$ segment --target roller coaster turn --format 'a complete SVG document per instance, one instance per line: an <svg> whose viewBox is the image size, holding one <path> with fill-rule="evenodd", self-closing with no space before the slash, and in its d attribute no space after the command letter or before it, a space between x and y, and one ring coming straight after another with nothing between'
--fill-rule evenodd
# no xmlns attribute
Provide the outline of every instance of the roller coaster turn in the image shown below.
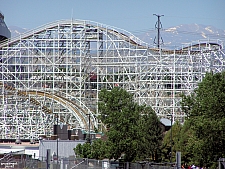
<svg viewBox="0 0 225 169"><path fill-rule="evenodd" d="M185 115L181 110L180 102L181 100L180 93L189 94L193 91L204 76L206 72L212 71L217 73L225 69L225 56L222 43L218 41L199 42L193 45L187 46L177 50L169 50L154 48L145 43L127 31L113 27L90 21L80 20L64 20L51 23L20 35L20 36L0 43L1 68L0 85L0 100L1 104L0 113L0 137L3 139L15 138L19 136L24 139L29 138L37 138L41 135L52 135L53 127L57 120L62 124L67 124L71 129L75 128L79 128L83 130L90 131L97 129L101 130L101 123L97 120L98 112L97 102L99 93L101 89L106 88L109 90L115 87L121 87L134 94L134 98L136 102L152 106L159 117L165 117L169 114L173 114L173 120L177 120L184 121Z"/></svg>

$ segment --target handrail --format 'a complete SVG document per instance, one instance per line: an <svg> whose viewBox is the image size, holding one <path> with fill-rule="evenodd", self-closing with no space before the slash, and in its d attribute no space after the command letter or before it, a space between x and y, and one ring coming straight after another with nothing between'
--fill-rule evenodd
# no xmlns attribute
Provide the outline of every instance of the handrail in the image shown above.
<svg viewBox="0 0 225 169"><path fill-rule="evenodd" d="M82 162L83 164L85 160L82 160L81 162L70 168L71 169L72 169L82 164Z"/></svg>

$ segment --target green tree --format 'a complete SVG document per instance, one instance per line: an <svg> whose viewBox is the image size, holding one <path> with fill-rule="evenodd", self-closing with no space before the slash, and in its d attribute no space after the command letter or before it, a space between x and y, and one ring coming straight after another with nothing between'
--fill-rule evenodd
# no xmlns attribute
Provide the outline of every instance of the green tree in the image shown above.
<svg viewBox="0 0 225 169"><path fill-rule="evenodd" d="M97 139L93 141L91 145L91 151L92 149L91 156L94 159L101 160L107 158L109 158L110 157L108 149L109 145L108 147L107 142L100 139Z"/></svg>
<svg viewBox="0 0 225 169"><path fill-rule="evenodd" d="M194 132L190 125L192 125L190 120L186 120L182 126L181 130L180 131L179 142L178 142L180 149L180 151L182 155L181 157L182 163L183 164L189 165L196 164L196 161L193 161L192 158L194 156L193 153L193 149L194 145L198 144L198 140L194 134Z"/></svg>
<svg viewBox="0 0 225 169"><path fill-rule="evenodd" d="M179 122L175 122L170 129L170 130L166 132L164 137L163 139L162 150L163 156L163 160L168 161L170 161L171 149L171 144L172 146L172 162L176 161L176 153L177 151L181 151L181 147L179 143L180 141L182 126ZM171 129L172 131L172 139L171 136Z"/></svg>
<svg viewBox="0 0 225 169"><path fill-rule="evenodd" d="M105 89L102 90L99 95L99 100L98 107L101 114L100 118L104 124L109 127L109 131L106 133L110 147L109 146L109 151L111 155L110 159L119 159L122 155L125 161L130 161L135 160L136 154L138 131L139 109L138 105L133 102L133 96L125 90L120 88L113 88L110 92Z"/></svg>
<svg viewBox="0 0 225 169"><path fill-rule="evenodd" d="M141 111L139 123L139 135L138 139L137 160L146 160L146 158L148 158L152 161L158 162L161 161L161 150L160 150L162 142L163 136L162 131L161 124L159 119L155 113L152 108L144 106L139 107L142 109Z"/></svg>
<svg viewBox="0 0 225 169"><path fill-rule="evenodd" d="M78 144L74 149L75 154L79 157L82 158L92 158L91 151L91 145L89 143L86 143L82 144Z"/></svg>
<svg viewBox="0 0 225 169"><path fill-rule="evenodd" d="M119 159L121 156L126 161L130 162L136 160L142 160L151 156L158 159L157 155L159 150L158 149L162 139L162 132L160 127L159 120L154 111L150 107L138 105L133 99L133 95L129 93L125 90L120 88L113 88L110 92L104 89L100 92L99 96L99 100L98 107L101 114L100 117L101 121L110 129L106 134L108 138L109 152L111 156L110 158Z"/></svg>
<svg viewBox="0 0 225 169"><path fill-rule="evenodd" d="M225 129L225 72L220 73L215 74L211 73L207 73L205 77L201 83L199 83L198 87L191 96L183 96L182 108L186 113L188 115L188 119L191 123L191 128L193 131L196 140L197 140L192 148L193 152L193 161L196 161L198 163L195 165L205 166L209 166L216 165L218 159L225 156L225 139L224 135Z"/></svg>
<svg viewBox="0 0 225 169"><path fill-rule="evenodd" d="M94 159L101 160L105 158L109 158L108 150L107 142L104 141L100 139L95 139L97 140L93 140L91 144L87 142L83 144L78 144L74 149L74 151L77 157L84 158L89 158Z"/></svg>
<svg viewBox="0 0 225 169"><path fill-rule="evenodd" d="M146 158L156 161L160 161L160 149L163 135L162 134L161 124L157 116L151 107L143 105L138 105L135 101L134 103L133 95L129 93L125 90L120 88L114 88L110 91L103 89L99 94L99 100L98 107L100 114L99 118L104 124L107 127L108 131L106 131L106 141L100 140L94 140L91 144L87 143L83 144L84 145L79 144L74 150L77 155L82 158L91 158L100 159L107 158L116 160L122 158L128 162L139 160L146 160Z"/></svg>

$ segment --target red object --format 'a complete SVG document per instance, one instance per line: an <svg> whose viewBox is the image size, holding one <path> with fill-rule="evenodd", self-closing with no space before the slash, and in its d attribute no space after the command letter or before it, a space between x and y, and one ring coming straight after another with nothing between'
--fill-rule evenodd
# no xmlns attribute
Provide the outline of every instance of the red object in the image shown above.
<svg viewBox="0 0 225 169"><path fill-rule="evenodd" d="M90 80L92 81L96 81L97 79L97 75L93 72L91 72L90 75Z"/></svg>

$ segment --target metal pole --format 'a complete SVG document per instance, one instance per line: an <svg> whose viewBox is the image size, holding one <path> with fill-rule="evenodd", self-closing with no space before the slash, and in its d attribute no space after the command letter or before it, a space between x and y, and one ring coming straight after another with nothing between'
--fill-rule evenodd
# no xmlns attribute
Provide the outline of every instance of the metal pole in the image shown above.
<svg viewBox="0 0 225 169"><path fill-rule="evenodd" d="M155 26L157 29L157 43L156 43L159 50L160 46L160 37L161 39L160 34L160 29L162 28L161 24L160 19L161 16L165 16L164 15L160 15L154 14L153 15L157 16L158 20L157 22L157 26Z"/></svg>
<svg viewBox="0 0 225 169"><path fill-rule="evenodd" d="M172 114L171 116L171 137L170 135L171 139L170 137L171 141L171 150L170 163L172 163Z"/></svg>
<svg viewBox="0 0 225 169"><path fill-rule="evenodd" d="M87 140L86 138L87 143L91 143L90 132L90 113L86 115L88 115L88 131Z"/></svg>
<svg viewBox="0 0 225 169"><path fill-rule="evenodd" d="M58 113L57 115L57 165L56 169L58 169L58 131L59 133L58 128Z"/></svg>
<svg viewBox="0 0 225 169"><path fill-rule="evenodd" d="M157 45L158 49L160 45L160 17L161 16L157 15L158 19L158 30L157 28L158 32Z"/></svg>
<svg viewBox="0 0 225 169"><path fill-rule="evenodd" d="M89 115L89 142L91 142L90 131L90 112Z"/></svg>
<svg viewBox="0 0 225 169"><path fill-rule="evenodd" d="M171 126L170 131L171 129L170 134L170 163L172 163L172 126L173 116L174 115L170 114L166 116L170 116L171 122Z"/></svg>
<svg viewBox="0 0 225 169"><path fill-rule="evenodd" d="M47 167L45 168L50 169L50 164L51 156L50 151L52 150L48 149L47 150L47 156L46 154L47 160L46 159L47 163Z"/></svg>

